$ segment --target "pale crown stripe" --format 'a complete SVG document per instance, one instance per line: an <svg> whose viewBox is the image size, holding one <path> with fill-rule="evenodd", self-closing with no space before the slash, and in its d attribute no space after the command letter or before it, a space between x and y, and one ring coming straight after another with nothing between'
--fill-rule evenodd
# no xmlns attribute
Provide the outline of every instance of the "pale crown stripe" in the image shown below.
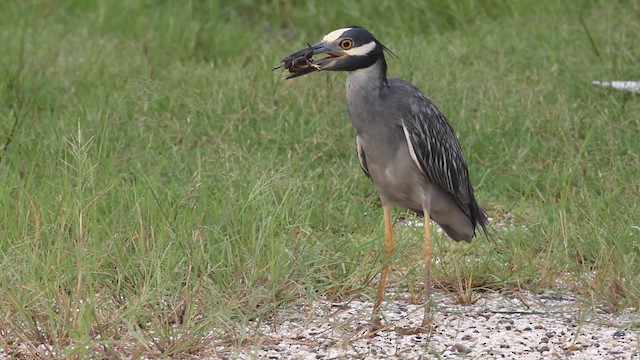
<svg viewBox="0 0 640 360"><path fill-rule="evenodd" d="M324 36L323 41L328 42L333 42L337 40L344 32L351 29L352 28L342 28L333 31Z"/></svg>

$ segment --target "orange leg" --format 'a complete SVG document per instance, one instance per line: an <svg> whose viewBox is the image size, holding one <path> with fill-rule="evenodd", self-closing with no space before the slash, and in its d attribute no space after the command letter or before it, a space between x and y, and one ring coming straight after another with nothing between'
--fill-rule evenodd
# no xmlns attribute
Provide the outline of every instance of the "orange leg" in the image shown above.
<svg viewBox="0 0 640 360"><path fill-rule="evenodd" d="M376 299L373 310L372 324L375 326L382 327L378 312L379 309L383 300L387 280L390 267L391 258L393 254L395 244L394 244L390 205L383 205L385 229L385 239L384 243L385 259L386 263L382 271L378 288Z"/></svg>
<svg viewBox="0 0 640 360"><path fill-rule="evenodd" d="M429 327L431 322L430 306L431 300L431 270L433 250L430 229L430 216L427 209L423 209L424 213L424 243L423 254L425 262L425 302L424 317L422 323L422 327Z"/></svg>
<svg viewBox="0 0 640 360"><path fill-rule="evenodd" d="M398 329L398 332L402 335L408 335L422 333L431 333L432 329L431 324L432 319L430 310L431 294L431 273L432 255L433 251L430 230L430 217L428 211L424 208L424 242L423 253L425 264L425 293L424 316L421 325L418 327Z"/></svg>

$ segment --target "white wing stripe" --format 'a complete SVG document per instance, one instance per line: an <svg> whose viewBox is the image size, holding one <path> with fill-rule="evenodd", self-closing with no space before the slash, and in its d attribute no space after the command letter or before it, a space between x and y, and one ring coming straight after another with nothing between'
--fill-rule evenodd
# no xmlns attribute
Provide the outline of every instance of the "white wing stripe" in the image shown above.
<svg viewBox="0 0 640 360"><path fill-rule="evenodd" d="M368 174L368 170L366 168L365 164L365 160L363 157L363 152L362 147L360 141L360 139L358 135L356 135L356 143L358 159L360 163L362 169Z"/></svg>
<svg viewBox="0 0 640 360"><path fill-rule="evenodd" d="M416 155L414 147L411 141L410 135L406 126L405 125L403 120L402 125L402 127L405 137L410 155L413 161L418 168L422 173L422 174L426 176L426 174L419 161Z"/></svg>

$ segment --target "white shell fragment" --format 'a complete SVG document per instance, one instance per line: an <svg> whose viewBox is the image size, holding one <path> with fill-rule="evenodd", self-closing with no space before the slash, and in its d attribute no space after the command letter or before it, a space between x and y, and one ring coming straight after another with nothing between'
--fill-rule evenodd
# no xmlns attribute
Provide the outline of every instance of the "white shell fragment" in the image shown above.
<svg viewBox="0 0 640 360"><path fill-rule="evenodd" d="M609 87L619 90L635 92L640 93L640 81L592 81L592 84L600 86Z"/></svg>

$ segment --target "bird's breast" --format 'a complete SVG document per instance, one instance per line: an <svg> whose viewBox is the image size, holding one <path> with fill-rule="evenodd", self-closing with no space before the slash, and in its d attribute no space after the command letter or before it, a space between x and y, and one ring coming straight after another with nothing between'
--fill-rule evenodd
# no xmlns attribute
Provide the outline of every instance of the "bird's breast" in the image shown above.
<svg viewBox="0 0 640 360"><path fill-rule="evenodd" d="M383 200L409 209L421 209L423 204L428 184L424 176L412 161L406 143L402 134L386 133L378 133L372 136L359 135L362 148L364 152L369 173Z"/></svg>

